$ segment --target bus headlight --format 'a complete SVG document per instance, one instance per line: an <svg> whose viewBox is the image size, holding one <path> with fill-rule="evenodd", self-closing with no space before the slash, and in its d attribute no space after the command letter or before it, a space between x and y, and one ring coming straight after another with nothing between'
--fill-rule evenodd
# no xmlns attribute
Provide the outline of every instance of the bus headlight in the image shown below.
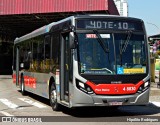
<svg viewBox="0 0 160 125"><path fill-rule="evenodd" d="M85 87L84 83L80 82L79 81L79 86L83 88L85 88Z"/></svg>
<svg viewBox="0 0 160 125"><path fill-rule="evenodd" d="M77 80L76 83L77 88L82 91L88 94L93 94L94 93L91 87L84 83Z"/></svg>
<svg viewBox="0 0 160 125"><path fill-rule="evenodd" d="M147 90L149 86L149 81L146 82L140 86L137 92L140 93L141 93Z"/></svg>
<svg viewBox="0 0 160 125"><path fill-rule="evenodd" d="M144 87L146 87L150 84L149 83L148 81L144 83Z"/></svg>

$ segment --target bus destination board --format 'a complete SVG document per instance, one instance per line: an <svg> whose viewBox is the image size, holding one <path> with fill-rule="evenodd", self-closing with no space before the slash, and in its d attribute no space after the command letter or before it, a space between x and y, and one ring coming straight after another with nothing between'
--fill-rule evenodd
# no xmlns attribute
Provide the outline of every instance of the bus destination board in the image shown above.
<svg viewBox="0 0 160 125"><path fill-rule="evenodd" d="M95 19L97 20L91 19L92 20L87 19L85 20L77 20L77 28L80 29L102 29L117 30L141 30L139 31L143 30L142 25L142 23L137 21L136 22L125 20L104 20L100 19L102 20L99 20Z"/></svg>

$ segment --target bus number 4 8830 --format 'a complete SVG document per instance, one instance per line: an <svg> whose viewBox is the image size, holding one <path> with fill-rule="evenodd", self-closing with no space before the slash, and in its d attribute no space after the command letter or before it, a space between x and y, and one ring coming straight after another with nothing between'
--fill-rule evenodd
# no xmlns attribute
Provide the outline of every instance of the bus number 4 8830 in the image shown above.
<svg viewBox="0 0 160 125"><path fill-rule="evenodd" d="M136 87L125 87L124 86L123 91L135 91L136 89Z"/></svg>

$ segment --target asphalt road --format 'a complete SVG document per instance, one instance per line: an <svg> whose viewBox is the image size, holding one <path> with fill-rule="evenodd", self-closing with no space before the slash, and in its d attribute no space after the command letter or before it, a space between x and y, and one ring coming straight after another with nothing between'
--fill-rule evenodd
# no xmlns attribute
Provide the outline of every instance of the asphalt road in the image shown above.
<svg viewBox="0 0 160 125"><path fill-rule="evenodd" d="M146 122L156 122L153 124L157 124L157 121L160 122L160 98L159 94L153 94L156 93L152 91L151 94L150 99L150 103L146 106L124 106L120 107L117 109L113 109L105 107L91 107L74 109L70 109L63 107L62 110L57 112L53 111L49 104L49 100L30 93L26 93L28 94L24 96L21 95L19 88L18 88L12 83L12 79L11 76L0 76L0 121L2 121L6 123L9 121L16 122L40 122L44 122L48 123L53 122L58 122L58 124L65 122L65 123L74 122L84 122L89 125L92 123L96 124L110 122L111 125L115 122L119 122L120 125L125 122L127 123L130 122L134 123L136 122L140 122L140 124L144 124L144 120ZM157 89L156 91L159 92L160 90ZM159 98L159 100L156 99Z"/></svg>

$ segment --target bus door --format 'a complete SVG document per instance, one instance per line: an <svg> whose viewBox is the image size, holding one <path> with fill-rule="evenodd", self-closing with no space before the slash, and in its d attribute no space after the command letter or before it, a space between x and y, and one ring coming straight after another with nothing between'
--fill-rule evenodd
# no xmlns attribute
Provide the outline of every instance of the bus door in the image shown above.
<svg viewBox="0 0 160 125"><path fill-rule="evenodd" d="M70 66L69 62L70 58L69 60L70 56L68 55L70 54L69 47L69 33L63 33L65 34L61 34L61 47L60 51L61 49L60 66L60 81L61 85L60 83L61 88L60 86L61 94L61 100L65 100L65 101L69 102L69 64Z"/></svg>

